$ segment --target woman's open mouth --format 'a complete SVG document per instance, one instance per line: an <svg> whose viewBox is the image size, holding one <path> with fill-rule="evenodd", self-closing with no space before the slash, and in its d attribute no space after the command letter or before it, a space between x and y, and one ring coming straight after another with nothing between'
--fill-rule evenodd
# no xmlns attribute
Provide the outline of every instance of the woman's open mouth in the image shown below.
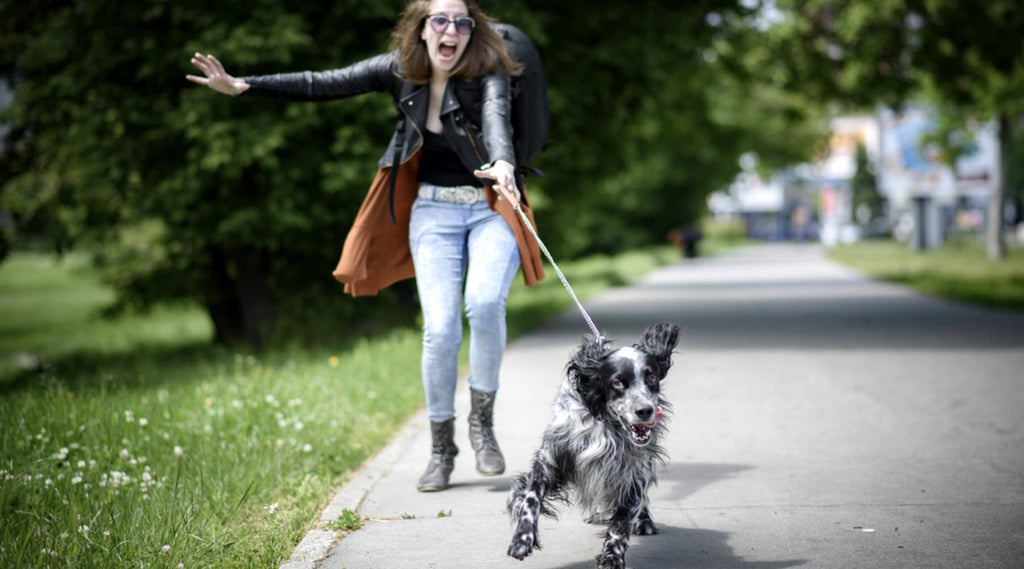
<svg viewBox="0 0 1024 569"><path fill-rule="evenodd" d="M442 58L448 59L453 58L457 51L457 44L458 43L454 42L443 41L439 44L438 53Z"/></svg>

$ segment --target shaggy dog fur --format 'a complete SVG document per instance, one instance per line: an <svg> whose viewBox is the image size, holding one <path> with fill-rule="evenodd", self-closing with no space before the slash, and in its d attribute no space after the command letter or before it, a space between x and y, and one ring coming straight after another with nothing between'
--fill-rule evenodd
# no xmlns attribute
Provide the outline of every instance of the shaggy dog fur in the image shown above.
<svg viewBox="0 0 1024 569"><path fill-rule="evenodd" d="M596 557L599 569L624 569L630 534L649 535L658 533L648 510L647 489L656 482L656 466L665 462L666 457L658 442L667 430L660 418L670 407L660 394L660 385L672 364L672 354L677 342L679 327L669 322L648 326L637 345L615 349L600 341L585 341L569 362L565 379L553 406L553 419L548 426L528 472L520 474L513 482L508 507L515 530L507 555L522 560L540 547L537 534L539 514L554 516L550 501L568 503L570 499L583 509L587 518L607 525L602 553Z"/></svg>

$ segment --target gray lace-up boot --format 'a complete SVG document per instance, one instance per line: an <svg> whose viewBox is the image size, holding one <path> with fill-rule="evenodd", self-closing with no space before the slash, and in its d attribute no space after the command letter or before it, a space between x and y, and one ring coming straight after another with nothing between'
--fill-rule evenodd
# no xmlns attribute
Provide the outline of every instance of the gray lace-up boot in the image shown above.
<svg viewBox="0 0 1024 569"><path fill-rule="evenodd" d="M455 418L441 422L431 422L432 448L432 453L426 470L417 483L417 490L421 492L431 492L445 490L448 486L449 478L454 466L454 458L459 453L454 441L454 428Z"/></svg>
<svg viewBox="0 0 1024 569"><path fill-rule="evenodd" d="M485 393L471 388L471 410L468 418L469 426L469 433L471 444L476 454L476 467L479 473L485 476L494 476L502 474L505 469L505 462L493 432L493 413L495 398L495 393Z"/></svg>

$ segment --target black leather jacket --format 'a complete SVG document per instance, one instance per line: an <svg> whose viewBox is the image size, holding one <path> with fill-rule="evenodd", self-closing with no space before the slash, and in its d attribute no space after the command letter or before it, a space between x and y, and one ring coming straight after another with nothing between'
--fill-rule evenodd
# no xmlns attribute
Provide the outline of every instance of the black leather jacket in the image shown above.
<svg viewBox="0 0 1024 569"><path fill-rule="evenodd" d="M398 163L404 163L422 146L430 96L429 85L415 85L399 77L396 52L388 52L343 68L320 72L303 72L243 77L250 87L244 94L264 95L295 101L322 101L348 97L368 92L390 92L399 111L398 124L387 149L377 165L381 168L391 166L397 158ZM471 80L452 80L448 82L440 113L445 136L466 168L472 171L491 161L501 159L516 166L512 137L510 79L506 73L499 72Z"/></svg>

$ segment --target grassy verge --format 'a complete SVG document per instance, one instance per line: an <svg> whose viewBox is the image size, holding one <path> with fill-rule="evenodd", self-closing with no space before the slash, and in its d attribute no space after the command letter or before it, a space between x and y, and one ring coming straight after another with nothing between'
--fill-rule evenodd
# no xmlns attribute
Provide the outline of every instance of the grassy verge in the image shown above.
<svg viewBox="0 0 1024 569"><path fill-rule="evenodd" d="M973 242L953 242L936 251L921 253L912 252L904 245L889 241L877 241L837 247L829 251L830 257L873 277L910 286L920 291L949 299L997 308L1024 310L1024 251L1012 249L1002 261L989 261L981 244Z"/></svg>
<svg viewBox="0 0 1024 569"><path fill-rule="evenodd" d="M78 259L58 264L43 256L18 253L0 268L0 480L0 567L276 567L310 526L332 492L423 403L419 374L420 337L418 330L402 328L336 348L290 349L255 355L209 345L210 325L200 309L186 306L104 321L96 315L112 298ZM581 297L631 281L655 267L679 259L673 248L664 248L566 263L563 269ZM518 335L559 313L572 302L553 273L537 287L526 288L517 280L507 305L510 336ZM38 362L40 368L29 373L18 368Z"/></svg>

